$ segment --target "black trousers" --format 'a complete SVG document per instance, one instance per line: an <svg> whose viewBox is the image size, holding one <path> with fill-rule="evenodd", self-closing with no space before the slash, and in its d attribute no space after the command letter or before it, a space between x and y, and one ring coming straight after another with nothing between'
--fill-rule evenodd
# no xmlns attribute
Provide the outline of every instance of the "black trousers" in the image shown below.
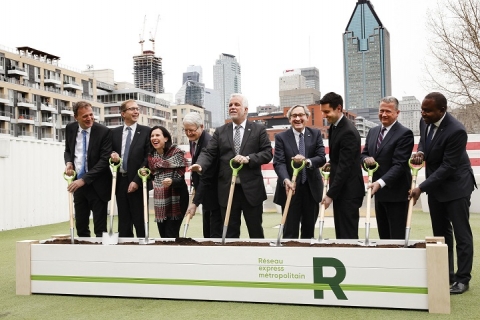
<svg viewBox="0 0 480 320"><path fill-rule="evenodd" d="M377 224L378 231L380 239L405 239L406 222L408 210L409 201L395 202L382 202L375 200L375 212Z"/></svg>
<svg viewBox="0 0 480 320"><path fill-rule="evenodd" d="M161 238L178 238L183 219L178 219L180 220L165 220L162 222L157 222L157 225Z"/></svg>
<svg viewBox="0 0 480 320"><path fill-rule="evenodd" d="M307 181L305 184L297 183L295 193L292 197L283 232L283 238L288 239L298 239L299 235L300 223L301 225L301 239L310 239L314 237L315 222L318 216L319 205L313 198ZM282 215L285 211L285 207L282 205Z"/></svg>
<svg viewBox="0 0 480 320"><path fill-rule="evenodd" d="M85 185L74 192L75 224L77 231L77 235L80 237L90 237L91 233L89 227L90 211L93 214L94 230L95 237L102 237L103 232L107 232L107 208L108 202L102 201L94 189L93 185Z"/></svg>
<svg viewBox="0 0 480 320"><path fill-rule="evenodd" d="M470 196L446 202L439 202L432 196L428 196L428 200L433 232L434 236L443 236L448 247L449 270L450 282L454 281L468 284L471 278L471 272L473 264L473 237L469 221ZM453 237L455 237L457 257L457 272L454 274Z"/></svg>
<svg viewBox="0 0 480 320"><path fill-rule="evenodd" d="M222 238L222 233L224 221L222 218L221 209L219 207L214 210L202 210L203 234L204 238Z"/></svg>
<svg viewBox="0 0 480 320"><path fill-rule="evenodd" d="M144 209L143 192L143 186L139 185L137 191L128 194L128 189L130 182L127 176L122 176L122 173L117 173L116 197L118 212L118 227L119 237L134 237L133 226L135 229L137 238L141 238L145 237ZM148 195L147 198L147 203L145 204L148 209Z"/></svg>
<svg viewBox="0 0 480 320"><path fill-rule="evenodd" d="M250 238L264 238L264 234L262 224L263 205L251 206L248 202L245 196L242 188L240 184L236 184L234 193L226 237L229 238L240 238L241 217L242 211L246 223ZM221 207L223 222L226 215L226 207Z"/></svg>
<svg viewBox="0 0 480 320"><path fill-rule="evenodd" d="M359 198L347 199L337 199L333 201L334 222L335 226L335 233L337 239L358 239L359 214L359 209L361 206L363 201L363 197Z"/></svg>

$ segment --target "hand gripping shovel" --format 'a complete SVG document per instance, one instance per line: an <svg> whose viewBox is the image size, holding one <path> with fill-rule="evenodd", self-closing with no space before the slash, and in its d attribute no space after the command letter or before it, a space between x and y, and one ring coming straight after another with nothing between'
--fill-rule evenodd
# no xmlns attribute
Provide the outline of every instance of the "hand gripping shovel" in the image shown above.
<svg viewBox="0 0 480 320"><path fill-rule="evenodd" d="M139 244L146 244L155 243L155 239L149 239L149 221L147 192L148 194L147 187L147 180L151 173L151 171L147 168L140 168L137 173L142 180L143 190L144 212L144 218L145 238L143 239L139 239ZM146 175L142 175L142 171L146 171Z"/></svg>
<svg viewBox="0 0 480 320"><path fill-rule="evenodd" d="M371 201L372 193L371 195L372 189L368 187L367 194L367 206L366 210L365 227L365 240L363 244L365 246L373 246L376 244L370 244L369 236L370 232L370 227L371 205ZM364 168L368 173L368 181L370 185L373 181L373 173L378 169L379 165L380 164L376 163L375 164L374 168L369 168L364 162Z"/></svg>
<svg viewBox="0 0 480 320"><path fill-rule="evenodd" d="M189 226L189 222L192 216L191 214L187 214L185 218L185 223L184 227L183 238L186 238L187 231ZM192 200L195 196L195 190L194 188L192 195Z"/></svg>
<svg viewBox="0 0 480 320"><path fill-rule="evenodd" d="M73 196L71 192L68 192L69 211L70 229L71 244L74 244L74 226L73 207ZM69 186L75 178L76 177L76 173L77 172L73 171L73 175L71 176L66 175L66 173L62 174L64 175L64 178L67 182Z"/></svg>
<svg viewBox="0 0 480 320"><path fill-rule="evenodd" d="M293 195L293 190L289 189L285 206L280 225L276 243L275 244L271 243L270 245L281 246L281 239L283 235L284 224L285 224L288 213L291 200L291 199ZM293 170L292 181L293 185L295 182L299 172L305 167L305 161L303 161L300 167L296 168L295 168L294 164L294 160L291 161L291 166Z"/></svg>
<svg viewBox="0 0 480 320"><path fill-rule="evenodd" d="M118 244L119 233L113 233L113 224L115 204L115 198L116 200L115 194L117 178L117 173L118 167L122 164L122 160L120 157L120 161L116 164L112 163L111 159L108 160L112 169L112 187L110 212L109 213L110 221L109 232L103 232L102 237L102 244L107 245Z"/></svg>
<svg viewBox="0 0 480 320"><path fill-rule="evenodd" d="M232 176L230 190L229 195L226 212L222 236L222 245L225 244L225 240L228 227L232 203L235 186L236 178L241 168L242 170L243 164L240 164L240 166L236 168L233 167L233 159L231 159L230 162L230 166L232 170Z"/></svg>
<svg viewBox="0 0 480 320"><path fill-rule="evenodd" d="M311 244L318 243L325 243L326 241L323 237L324 218L325 212L325 205L326 204L322 203L320 208L319 219L319 236L317 241L316 242L313 238ZM325 171L321 168L320 172L322 176L324 181L324 185L323 190L322 199L325 198L326 194L328 190L329 178L330 173L329 171Z"/></svg>
<svg viewBox="0 0 480 320"><path fill-rule="evenodd" d="M414 199L412 197L409 202L407 217L406 226L405 239L405 243L404 247L407 248L410 234L411 216L412 216L413 206ZM409 165L411 169L412 173L412 177L411 190L413 190L416 186L416 181L418 173L419 170L424 166L424 162L423 162L419 165L415 165L411 163L411 159L409 159Z"/></svg>

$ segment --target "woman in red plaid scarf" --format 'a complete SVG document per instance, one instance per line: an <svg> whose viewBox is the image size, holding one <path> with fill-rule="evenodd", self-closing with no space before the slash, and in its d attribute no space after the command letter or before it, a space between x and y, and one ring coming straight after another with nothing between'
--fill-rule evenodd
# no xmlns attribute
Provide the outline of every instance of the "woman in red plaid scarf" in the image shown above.
<svg viewBox="0 0 480 320"><path fill-rule="evenodd" d="M152 173L153 179L155 218L161 238L178 238L181 225L188 206L189 196L187 186L184 177L187 165L183 151L176 146L172 144L171 136L167 129L161 126L154 126L150 132L151 149L148 156L148 165Z"/></svg>

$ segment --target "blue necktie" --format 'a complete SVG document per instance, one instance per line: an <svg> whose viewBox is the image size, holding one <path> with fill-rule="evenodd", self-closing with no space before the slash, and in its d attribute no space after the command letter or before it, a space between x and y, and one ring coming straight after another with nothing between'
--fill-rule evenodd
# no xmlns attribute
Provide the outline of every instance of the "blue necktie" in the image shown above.
<svg viewBox="0 0 480 320"><path fill-rule="evenodd" d="M131 141L131 135L132 131L131 127L127 127L128 133L126 139L125 148L124 152L123 157L122 167L125 172L127 172L127 165L129 152Z"/></svg>
<svg viewBox="0 0 480 320"><path fill-rule="evenodd" d="M87 148L87 142L86 135L87 137L87 132L86 130L82 130L83 140L83 146L82 163L80 169L80 170L77 175L78 179L82 178L82 177L86 172L86 166Z"/></svg>
<svg viewBox="0 0 480 320"><path fill-rule="evenodd" d="M304 138L304 134L302 133L300 133L299 138L299 151L301 155L305 156L305 149ZM301 172L301 183L303 184L306 182L307 178L305 169L302 169Z"/></svg>
<svg viewBox="0 0 480 320"><path fill-rule="evenodd" d="M425 141L425 151L429 149L428 148L432 139L433 139L433 135L435 130L434 130L436 126L434 125L436 124L430 124L429 127L429 131L427 137Z"/></svg>

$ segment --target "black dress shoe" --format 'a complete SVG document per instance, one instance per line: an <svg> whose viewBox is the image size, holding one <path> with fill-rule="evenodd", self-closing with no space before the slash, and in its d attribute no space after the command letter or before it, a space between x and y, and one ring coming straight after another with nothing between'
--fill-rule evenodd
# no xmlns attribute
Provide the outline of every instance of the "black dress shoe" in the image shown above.
<svg viewBox="0 0 480 320"><path fill-rule="evenodd" d="M450 294L461 294L465 292L469 289L469 285L468 284L464 284L459 282L455 282L450 288Z"/></svg>

